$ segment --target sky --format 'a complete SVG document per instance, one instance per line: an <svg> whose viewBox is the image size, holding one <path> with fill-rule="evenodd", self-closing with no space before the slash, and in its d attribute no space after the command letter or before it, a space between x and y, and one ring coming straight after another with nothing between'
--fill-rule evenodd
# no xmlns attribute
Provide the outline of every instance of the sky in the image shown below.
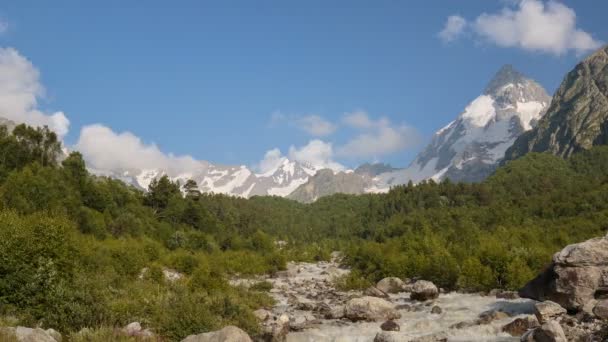
<svg viewBox="0 0 608 342"><path fill-rule="evenodd" d="M243 164L262 171L283 155L326 166L352 168L363 162L387 162L399 167L406 167L436 131L457 117L469 102L478 96L496 71L504 64L511 64L553 93L566 73L585 56L608 40L608 28L605 24L608 1L483 0L369 1L236 1L93 1L0 1L0 116L37 125L47 124L59 132L67 146L81 150L89 162L98 167L148 167L168 165L191 165L197 159L223 164Z"/></svg>

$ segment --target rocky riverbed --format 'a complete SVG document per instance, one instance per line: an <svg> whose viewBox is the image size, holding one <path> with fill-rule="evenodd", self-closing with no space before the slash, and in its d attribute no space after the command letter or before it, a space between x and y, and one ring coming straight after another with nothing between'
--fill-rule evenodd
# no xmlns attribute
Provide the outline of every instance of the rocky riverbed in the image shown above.
<svg viewBox="0 0 608 342"><path fill-rule="evenodd" d="M289 263L287 270L267 279L272 285L271 294L277 303L271 310L259 310L255 313L263 322L267 340L295 342L322 341L350 341L354 342L393 341L520 341L519 335L514 336L503 330L504 326L518 318L533 320L534 302L526 299L510 299L498 298L494 295L483 296L478 294L442 293L436 298L425 300L410 300L413 290L411 284L399 283L391 288L390 282L379 283L377 287L363 291L340 292L334 286L334 280L350 271L340 267L336 261L312 263Z"/></svg>

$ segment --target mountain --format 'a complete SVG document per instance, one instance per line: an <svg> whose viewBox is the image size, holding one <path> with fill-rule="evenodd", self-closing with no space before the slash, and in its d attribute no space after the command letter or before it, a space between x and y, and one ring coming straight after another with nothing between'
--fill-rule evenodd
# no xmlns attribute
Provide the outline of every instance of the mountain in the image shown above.
<svg viewBox="0 0 608 342"><path fill-rule="evenodd" d="M454 181L476 182L484 179L495 169L505 152L520 134L531 129L543 115L550 99L541 85L518 72L510 65L505 65L500 69L489 83L482 95L473 100L457 118L435 133L430 144L418 155L408 168L380 174L375 181L377 188L386 188L411 181L415 183L428 179L439 180L449 178Z"/></svg>
<svg viewBox="0 0 608 342"><path fill-rule="evenodd" d="M376 188L374 182L375 177L381 174L398 170L387 164L379 163L372 164L366 163L353 170L337 172L327 169L320 170L304 184L300 186L287 197L301 202L308 203L316 201L320 197L331 195L336 193L355 194L360 194L368 192L377 192L386 190Z"/></svg>
<svg viewBox="0 0 608 342"><path fill-rule="evenodd" d="M93 170L95 173L115 177L145 190L153 179L166 174L173 180L183 184L189 179L195 180L202 192L223 193L247 198L256 195L277 195L304 202L311 202L321 197L337 193L359 194L369 192L386 192L391 186L430 179L438 180L449 178L455 181L480 181L489 175L503 158L506 151L521 134L532 129L544 113L550 99L544 89L537 83L518 72L508 64L499 70L481 95L471 102L456 119L435 133L430 144L418 155L408 168L396 169L386 164L364 164L353 171L340 171L330 170L283 158L276 167L258 175L247 166L233 166L217 165L204 161L187 174L158 169L148 170L117 170L105 171Z"/></svg>
<svg viewBox="0 0 608 342"><path fill-rule="evenodd" d="M257 195L269 195L286 196L292 192L299 186L305 183L309 178L317 172L318 168L304 163L283 158L275 168L262 174L257 174L245 166L235 166L217 165L201 160L198 167L187 173L173 173L169 171L160 169L142 170L90 170L96 174L116 178L142 189L147 189L153 179L166 175L174 181L179 181L183 184L190 179L195 180L202 192L209 192L227 194L246 198Z"/></svg>
<svg viewBox="0 0 608 342"><path fill-rule="evenodd" d="M505 160L511 160L530 152L548 152L563 157L568 157L575 152L588 149L595 145L608 144L608 46L605 46L586 58L567 74L554 96L545 116L534 129L518 138L512 147L507 151Z"/></svg>

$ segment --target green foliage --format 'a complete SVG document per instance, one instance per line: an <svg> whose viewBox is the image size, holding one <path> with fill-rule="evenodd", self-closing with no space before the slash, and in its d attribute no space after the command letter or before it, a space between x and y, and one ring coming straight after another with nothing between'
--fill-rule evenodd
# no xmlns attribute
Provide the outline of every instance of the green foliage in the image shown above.
<svg viewBox="0 0 608 342"><path fill-rule="evenodd" d="M136 320L156 330L166 340L179 340L185 336L234 324L254 334L259 329L251 310L272 305L268 283L259 283L248 289L228 285L228 277L270 273L285 269L287 260L306 261L330 260L331 252L339 249L344 255L343 263L353 269L350 274L335 280L340 289L362 289L387 276L428 279L445 288L482 292L493 288L517 289L545 266L553 253L567 244L606 234L608 227L608 147L598 147L565 160L546 154L531 154L507 164L481 184L423 182L394 187L388 194L332 195L307 205L272 196L245 198L199 193L194 182L186 182L183 196L178 185L165 176L153 181L146 193L112 179L90 175L79 152L72 153L58 165L56 161L61 148L55 135L46 128L35 129L21 124L12 133L0 126L0 315L15 315L21 324L54 327L77 341L116 340L114 329ZM182 278L176 281L165 280L164 269L180 271ZM72 334L84 327L96 328L89 337Z"/></svg>

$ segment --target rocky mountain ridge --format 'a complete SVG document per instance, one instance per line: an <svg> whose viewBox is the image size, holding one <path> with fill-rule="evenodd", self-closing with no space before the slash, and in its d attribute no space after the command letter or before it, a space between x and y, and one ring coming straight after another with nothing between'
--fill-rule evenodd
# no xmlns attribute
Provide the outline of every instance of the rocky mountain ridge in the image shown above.
<svg viewBox="0 0 608 342"><path fill-rule="evenodd" d="M608 46L605 46L589 56L566 75L555 95L545 115L534 129L522 135L506 153L506 160L515 159L529 152L549 152L558 156L567 157L578 151L588 149L595 145L608 144Z"/></svg>

